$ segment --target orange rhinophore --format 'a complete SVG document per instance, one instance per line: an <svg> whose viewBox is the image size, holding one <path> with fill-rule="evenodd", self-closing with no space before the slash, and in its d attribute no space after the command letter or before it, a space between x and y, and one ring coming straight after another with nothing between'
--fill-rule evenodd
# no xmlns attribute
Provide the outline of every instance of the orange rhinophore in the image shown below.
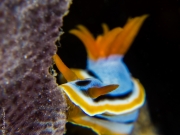
<svg viewBox="0 0 180 135"><path fill-rule="evenodd" d="M64 76L65 78L68 82L71 81L77 80L79 78L65 65L57 54L56 53L53 57L55 63L59 70L60 72L61 70L61 72Z"/></svg>

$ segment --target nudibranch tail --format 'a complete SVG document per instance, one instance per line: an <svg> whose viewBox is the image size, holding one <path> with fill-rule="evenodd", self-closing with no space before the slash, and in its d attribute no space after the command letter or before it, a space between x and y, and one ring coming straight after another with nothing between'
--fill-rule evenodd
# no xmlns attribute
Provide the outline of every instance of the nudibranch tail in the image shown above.
<svg viewBox="0 0 180 135"><path fill-rule="evenodd" d="M80 25L78 25L79 31L78 29L74 29L69 32L72 34L73 34L79 38L84 44L85 45L90 59L95 60L96 60L103 57L107 57L111 55L124 55L127 51L137 34L140 28L144 21L148 16L149 15L141 15L143 16L133 18L128 20L124 28L120 28L120 27L109 30L108 26L105 24L102 25L103 29L103 34L98 36L96 39L92 36L92 35L84 26Z"/></svg>
<svg viewBox="0 0 180 135"><path fill-rule="evenodd" d="M91 96L89 97L95 98L100 97L98 96L104 95L114 90L120 86L118 85L105 85L107 86L99 87L93 87L89 89L88 90L88 94Z"/></svg>
<svg viewBox="0 0 180 135"><path fill-rule="evenodd" d="M56 65L59 70L63 75L68 82L76 80L78 80L78 77L64 64L61 59L56 53L53 57L53 59Z"/></svg>

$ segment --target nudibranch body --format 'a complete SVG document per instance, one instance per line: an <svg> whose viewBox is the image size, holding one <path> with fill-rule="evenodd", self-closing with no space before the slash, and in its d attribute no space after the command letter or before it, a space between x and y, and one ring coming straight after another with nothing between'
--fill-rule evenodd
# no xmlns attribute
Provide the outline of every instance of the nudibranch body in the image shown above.
<svg viewBox="0 0 180 135"><path fill-rule="evenodd" d="M69 70L57 55L53 56L55 62L57 66L65 78L68 82L64 84L60 85L66 94L70 102L69 101L70 108L68 114L68 121L84 126L91 128L99 134L114 135L126 135L130 134L133 128L133 124L136 120L138 116L139 108L144 104L145 100L145 94L144 89L140 82L136 79L132 77L128 69L123 61L123 57L127 51L136 35L140 27L147 16L148 15L144 15L140 17L136 17L132 19L128 20L127 24L122 28L118 27L111 30L106 26L108 25L103 24L103 34L98 36L96 40L94 39L92 35L84 26L80 25L77 27L80 29L74 29L69 32L75 35L82 41L86 48L88 53L87 70L91 71L96 77L96 78L88 74L85 70L75 69Z"/></svg>

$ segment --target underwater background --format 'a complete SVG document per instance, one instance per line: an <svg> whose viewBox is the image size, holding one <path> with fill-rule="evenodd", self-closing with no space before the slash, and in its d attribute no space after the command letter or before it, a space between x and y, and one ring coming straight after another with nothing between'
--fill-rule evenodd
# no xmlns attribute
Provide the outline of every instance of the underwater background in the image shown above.
<svg viewBox="0 0 180 135"><path fill-rule="evenodd" d="M0 93L0 135L29 134L63 134L65 131L67 104L63 93L58 87L55 77L50 74L50 71L54 72L52 68L53 62L52 57L56 52L57 49L54 43L57 38L63 31L65 32L60 41L56 42L58 49L58 54L68 67L79 68L85 69L87 56L85 49L81 41L67 32L79 24L83 24L96 36L102 33L101 23L106 23L111 29L117 27L123 27L129 17L134 17L149 13L149 17L145 21L131 47L125 56L124 60L133 76L139 79L145 88L147 96L147 103L152 121L158 132L157 135L179 135L180 114L179 105L179 78L180 42L180 4L179 0L146 0L148 1L139 0L74 0L70 7L70 11L68 15L64 17L64 22L62 16L67 13L71 0L6 0L0 0ZM67 135L93 135L95 133L85 128L78 127L71 124L67 124ZM63 29L58 30L63 24ZM146 125L147 121L142 124Z"/></svg>
<svg viewBox="0 0 180 135"><path fill-rule="evenodd" d="M179 106L180 94L178 93L179 85L179 73L180 65L179 67L180 57L180 0L103 0L74 0L72 5L70 7L70 11L68 15L64 17L63 27L62 28L65 33L61 37L61 41L55 43L59 46L58 50L58 54L69 68L81 68L85 69L87 56L84 46L78 38L68 33L69 30L74 28L79 24L85 25L95 36L102 33L101 23L106 23L111 29L119 26L123 27L129 17L134 17L149 13L149 17L145 21L133 43L129 50L125 56L124 60L133 76L139 79L145 88L147 96L147 102L151 119L159 134L157 135L175 135L179 134L180 112ZM71 124L67 124L67 135L79 135L86 132L86 135L95 134L91 131L77 126L75 127Z"/></svg>

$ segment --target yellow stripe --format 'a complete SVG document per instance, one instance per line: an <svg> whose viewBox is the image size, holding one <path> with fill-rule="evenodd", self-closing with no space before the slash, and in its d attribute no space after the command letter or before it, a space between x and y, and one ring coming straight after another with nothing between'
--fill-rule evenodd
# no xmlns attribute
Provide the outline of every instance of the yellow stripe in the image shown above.
<svg viewBox="0 0 180 135"><path fill-rule="evenodd" d="M110 129L112 128L110 126L109 129L98 124L96 124L96 121L102 121L103 123L106 121L100 120L96 120L98 119L94 118L87 116L83 116L81 117L77 117L74 119L72 120L75 122L71 122L77 125L80 125L85 127L90 128L97 133L99 134L97 135L125 135L127 134L118 133ZM82 119L86 117L87 118L89 117L90 121ZM111 123L112 122L109 122L109 127Z"/></svg>
<svg viewBox="0 0 180 135"><path fill-rule="evenodd" d="M133 79L138 85L139 89L139 93L138 97L131 102L130 103L118 104L114 104L114 102L109 100L109 102L105 104L99 104L94 102L94 104L89 104L88 101L84 101L84 99L74 90L69 86L67 85L61 85L61 86L68 96L72 102L79 106L84 111L89 115L92 116L98 114L104 113L104 112L116 114L121 114L133 111L133 110L138 108L141 107L144 102L145 98L145 94L143 86L137 81L138 80Z"/></svg>
<svg viewBox="0 0 180 135"><path fill-rule="evenodd" d="M83 71L85 74L85 71L81 69L75 69L71 68L71 70L75 73L78 78L82 80L88 78L84 76L83 75ZM91 78L91 76L87 77L90 78Z"/></svg>

